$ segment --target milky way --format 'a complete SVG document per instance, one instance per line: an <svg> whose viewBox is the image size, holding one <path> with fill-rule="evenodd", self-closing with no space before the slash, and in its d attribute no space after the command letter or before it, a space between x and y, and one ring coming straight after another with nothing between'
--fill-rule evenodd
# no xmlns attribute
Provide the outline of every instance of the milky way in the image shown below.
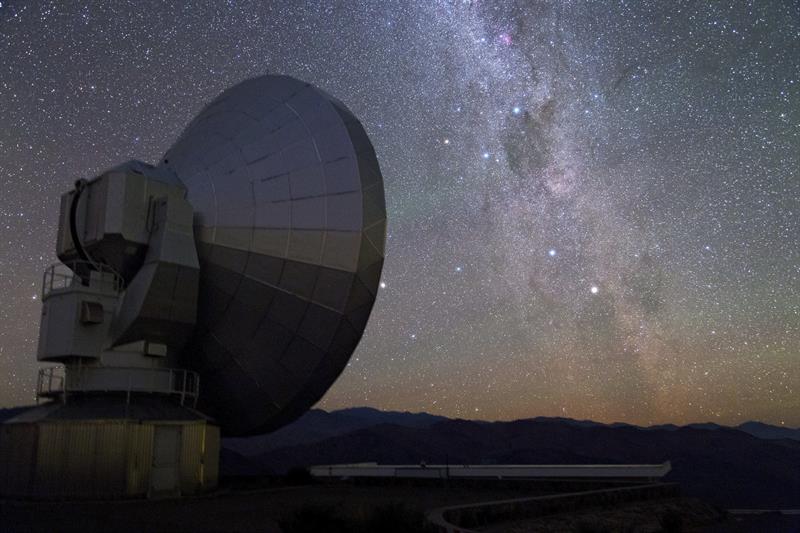
<svg viewBox="0 0 800 533"><path fill-rule="evenodd" d="M54 258L58 197L77 177L90 177L130 157L155 162L204 103L239 80L266 72L292 74L338 96L359 116L375 145L386 183L390 227L382 289L363 341L345 372L321 403L326 409L355 404L492 420L544 415L649 423L709 420L732 424L749 418L800 426L800 7L790 2L639 2L539 3L535 2L348 2L327 6L234 1L201 6L112 2L107 5L0 3L0 290L0 406L33 401L41 273Z"/></svg>

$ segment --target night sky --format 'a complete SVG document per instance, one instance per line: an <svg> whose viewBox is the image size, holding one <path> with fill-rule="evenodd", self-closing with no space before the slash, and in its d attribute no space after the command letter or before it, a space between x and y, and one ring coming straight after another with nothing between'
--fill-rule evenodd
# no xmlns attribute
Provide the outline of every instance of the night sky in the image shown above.
<svg viewBox="0 0 800 533"><path fill-rule="evenodd" d="M154 163L207 101L235 82L266 72L288 74L315 84L343 100L362 121L375 146L385 179L389 226L382 289L363 340L344 373L320 404L324 408L364 405L482 419L506 419L544 415L639 423L710 421L732 424L751 419L800 426L800 6L795 2L639 2L543 3L528 1L355 2L301 5L300 1L154 4L131 2L45 4L0 0L0 407L33 402L42 271L53 262L59 197L78 178L87 178L130 158Z"/></svg>

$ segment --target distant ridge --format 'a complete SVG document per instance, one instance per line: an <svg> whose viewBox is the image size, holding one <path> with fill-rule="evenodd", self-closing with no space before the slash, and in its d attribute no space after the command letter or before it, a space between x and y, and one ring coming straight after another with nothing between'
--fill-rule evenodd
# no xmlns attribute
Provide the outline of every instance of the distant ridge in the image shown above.
<svg viewBox="0 0 800 533"><path fill-rule="evenodd" d="M671 424L662 424L650 426L638 426L628 423L618 422L606 424L589 420L577 420L560 417L536 417L528 420L541 421L555 421L579 427L605 427L620 428L625 427L646 430L658 430L673 431L684 428L708 430L733 429L741 431L762 439L788 439L800 441L800 428L794 428L782 426L777 426L755 421L749 421L736 426L726 426L711 422L699 423L692 423L682 426Z"/></svg>
<svg viewBox="0 0 800 533"><path fill-rule="evenodd" d="M422 412L394 411L384 411L370 407L353 407L338 410L328 411L320 409L313 409L306 413L293 423L269 435L239 439L227 439L231 449L243 452L250 449L262 453L265 446L269 448L293 442L307 442L315 437L324 438L349 431L377 424L392 424L408 427L427 427L435 423L454 419ZM540 422L556 422L579 427L633 428L643 430L658 430L673 431L683 428L708 430L733 429L741 431L762 439L787 439L800 441L800 428L777 426L755 421L749 421L736 426L725 426L710 422L702 423L692 423L682 426L671 424L664 424L649 426L638 426L624 422L602 423L589 420L579 420L562 417L539 417L520 419ZM20 406L9 408L0 408L0 422L9 419L34 406ZM477 423L492 423L488 421L473 420Z"/></svg>
<svg viewBox="0 0 800 533"><path fill-rule="evenodd" d="M423 413L385 412L370 408L351 408L337 411L312 410L293 423L269 435L224 441L223 473L230 475L259 475L267 473L282 473L295 466L374 461L385 464L417 464L421 461L460 464L583 464L660 463L670 459L674 470L667 479L681 483L686 493L726 507L749 508L800 508L800 440L795 429L752 423L730 428L711 423L691 424L687 426L663 425L644 428L622 423L604 424L591 421L541 417L505 422L459 420Z"/></svg>
<svg viewBox="0 0 800 533"><path fill-rule="evenodd" d="M292 423L270 434L246 438L225 439L225 446L240 455L245 456L256 455L275 448L297 444L306 444L353 431L381 424L391 424L407 427L427 427L439 422L449 420L445 417L423 413L416 413L392 411L383 411L369 407L355 407L329 412L319 409L312 409Z"/></svg>
<svg viewBox="0 0 800 533"><path fill-rule="evenodd" d="M380 423L398 425L408 427L426 427L435 423L453 419L443 416L420 412L396 411L384 411L370 407L352 407L330 411L315 409L310 410L293 423L266 436L254 437L242 439L227 439L233 450L236 446L236 441L251 441L260 439L266 443L284 443L288 440L294 440L292 435L296 435L300 442L307 442L309 437L306 429L318 434L322 438L347 431ZM800 441L800 428L772 425L756 421L749 421L736 426L725 426L711 422L701 423L692 423L682 426L671 424L664 424L649 426L639 426L622 422L604 423L587 420L579 420L563 417L545 417L541 416L522 420L530 420L540 422L557 422L579 427L634 428L644 430L660 430L673 431L683 428L710 430L727 429L736 429L762 439L788 439ZM20 406L8 408L0 408L0 422L9 419L34 406ZM490 421L472 420L477 423L491 423ZM250 444L243 444L243 448L249 448Z"/></svg>
<svg viewBox="0 0 800 533"><path fill-rule="evenodd" d="M770 425L754 421L750 421L737 426L738 429L760 438L769 439L790 439L800 441L800 428L792 428Z"/></svg>

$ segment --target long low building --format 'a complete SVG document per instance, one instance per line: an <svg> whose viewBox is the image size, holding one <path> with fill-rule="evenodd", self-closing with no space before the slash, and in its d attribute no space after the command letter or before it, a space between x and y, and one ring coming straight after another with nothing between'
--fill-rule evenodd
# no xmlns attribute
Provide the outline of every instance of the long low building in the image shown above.
<svg viewBox="0 0 800 533"><path fill-rule="evenodd" d="M649 465L455 465L380 465L376 463L365 463L315 466L310 469L311 475L321 478L402 478L425 479L510 479L514 480L535 479L610 479L655 480L661 479L671 471L671 465L669 461L661 464Z"/></svg>

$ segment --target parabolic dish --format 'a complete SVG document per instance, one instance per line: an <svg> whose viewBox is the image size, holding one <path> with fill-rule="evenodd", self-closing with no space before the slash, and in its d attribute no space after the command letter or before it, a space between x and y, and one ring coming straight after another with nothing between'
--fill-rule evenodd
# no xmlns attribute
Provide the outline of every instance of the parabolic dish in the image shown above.
<svg viewBox="0 0 800 533"><path fill-rule="evenodd" d="M247 80L223 92L200 112L164 156L161 165L171 169L185 185L195 213L194 227L201 271L197 326L183 356L183 365L200 373L201 391L199 409L215 417L226 435L246 435L271 431L293 420L319 400L345 367L364 330L375 299L383 263L386 223L383 181L373 147L358 119L339 101L312 85L284 76L265 76Z"/></svg>

